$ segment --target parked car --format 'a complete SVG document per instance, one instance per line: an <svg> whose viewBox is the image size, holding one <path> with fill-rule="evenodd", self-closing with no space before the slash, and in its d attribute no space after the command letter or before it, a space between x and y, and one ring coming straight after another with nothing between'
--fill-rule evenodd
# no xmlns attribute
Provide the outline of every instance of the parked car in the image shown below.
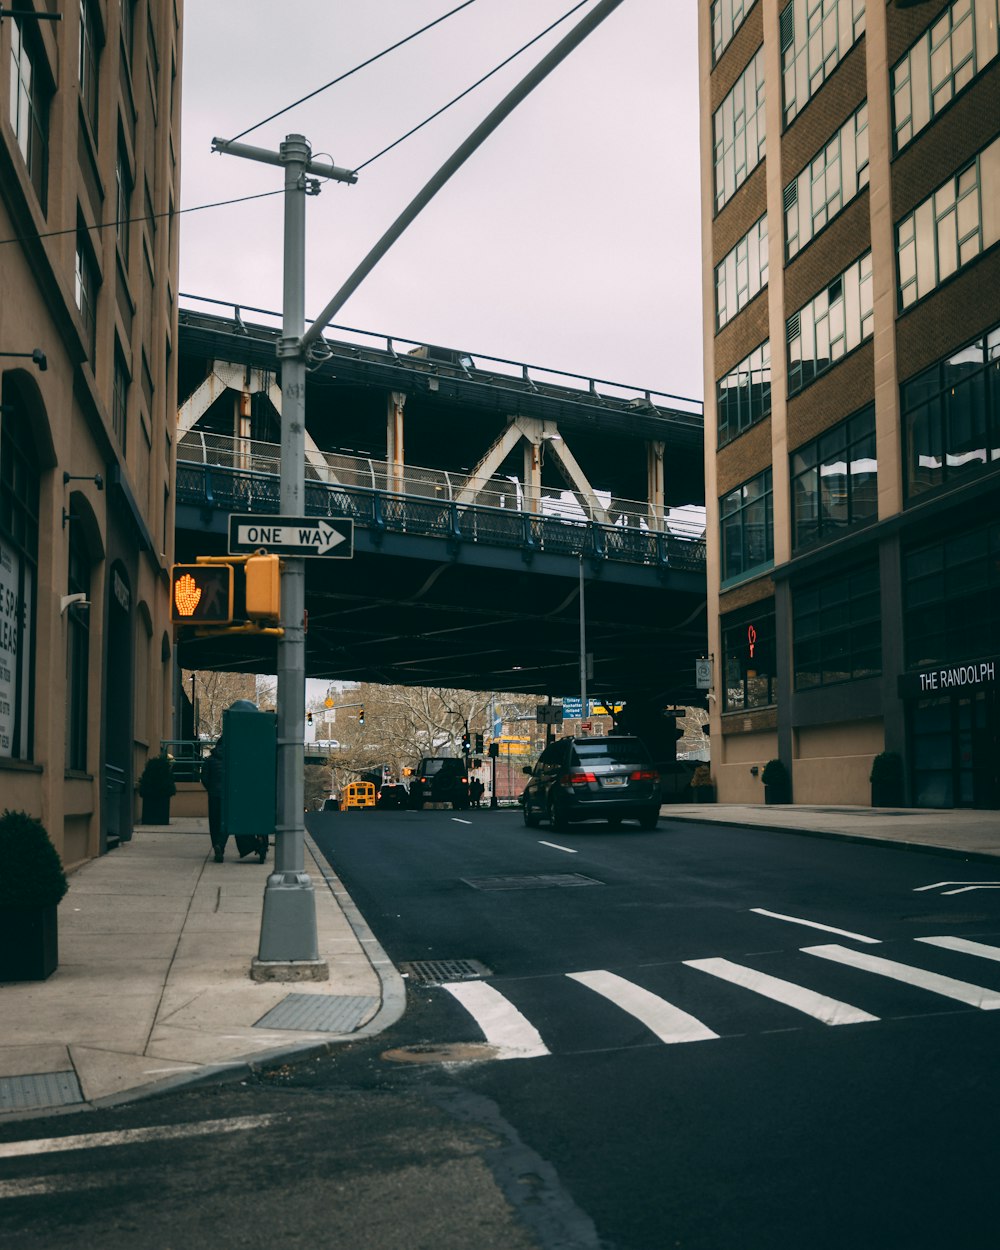
<svg viewBox="0 0 1000 1250"><path fill-rule="evenodd" d="M339 795L335 794L324 800L321 809L323 811L340 811L340 799Z"/></svg>
<svg viewBox="0 0 1000 1250"><path fill-rule="evenodd" d="M613 735L605 737L565 738L553 742L545 749L534 767L522 770L530 777L523 794L523 818L526 826L535 827L545 818L554 830L565 830L571 822L602 818L615 828L625 819L637 819L642 829L651 830L656 827L660 806L660 777L644 744L635 736Z"/></svg>
<svg viewBox="0 0 1000 1250"><path fill-rule="evenodd" d="M409 790L410 806L418 810L430 802L450 803L455 810L467 809L470 804L468 775L464 760L451 757L426 757L421 760Z"/></svg>
<svg viewBox="0 0 1000 1250"><path fill-rule="evenodd" d="M405 809L409 802L409 792L404 784L387 784L380 787L376 806L381 809Z"/></svg>

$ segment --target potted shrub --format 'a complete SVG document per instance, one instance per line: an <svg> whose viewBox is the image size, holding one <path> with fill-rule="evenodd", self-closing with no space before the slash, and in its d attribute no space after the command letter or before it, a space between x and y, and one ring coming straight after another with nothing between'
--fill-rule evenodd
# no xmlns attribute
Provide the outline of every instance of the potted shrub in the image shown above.
<svg viewBox="0 0 1000 1250"><path fill-rule="evenodd" d="M157 755L148 759L139 781L139 791L142 801L142 824L163 825L169 824L170 799L176 792L172 761L165 755Z"/></svg>
<svg viewBox="0 0 1000 1250"><path fill-rule="evenodd" d="M716 801L716 790L708 764L700 764L695 770L690 783L695 803L710 803Z"/></svg>
<svg viewBox="0 0 1000 1250"><path fill-rule="evenodd" d="M58 965L57 906L68 887L60 858L41 822L24 812L5 810L0 818L0 981L45 980Z"/></svg>
<svg viewBox="0 0 1000 1250"><path fill-rule="evenodd" d="M780 759L772 759L765 764L761 777L765 790L765 803L769 805L776 804L785 804L791 802L791 778L787 769Z"/></svg>
<svg viewBox="0 0 1000 1250"><path fill-rule="evenodd" d="M871 802L873 807L888 807L901 805L903 801L903 761L901 755L891 751L883 751L874 757L870 774L871 792Z"/></svg>

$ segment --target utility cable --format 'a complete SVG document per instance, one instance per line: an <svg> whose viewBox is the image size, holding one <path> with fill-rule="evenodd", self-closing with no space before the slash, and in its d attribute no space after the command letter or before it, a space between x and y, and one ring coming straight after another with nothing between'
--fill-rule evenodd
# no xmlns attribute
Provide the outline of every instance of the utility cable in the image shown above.
<svg viewBox="0 0 1000 1250"><path fill-rule="evenodd" d="M98 223L92 226L83 226L87 231L98 231L140 221L152 221L162 218L182 215L214 208L223 207L284 194L284 187L278 189L180 209L172 209L162 212ZM4 239L0 239L0 246L13 243L23 243L70 234L79 234L79 226Z"/></svg>
<svg viewBox="0 0 1000 1250"><path fill-rule="evenodd" d="M356 174L406 140L457 103L531 47L586 4L589 0L582 0L543 30L451 100L379 152L353 168Z"/></svg>
<svg viewBox="0 0 1000 1250"><path fill-rule="evenodd" d="M342 74L333 80L286 106L234 136L231 141L234 142L333 86L341 82L434 27L470 5L476 0L465 0L461 4L434 20Z"/></svg>

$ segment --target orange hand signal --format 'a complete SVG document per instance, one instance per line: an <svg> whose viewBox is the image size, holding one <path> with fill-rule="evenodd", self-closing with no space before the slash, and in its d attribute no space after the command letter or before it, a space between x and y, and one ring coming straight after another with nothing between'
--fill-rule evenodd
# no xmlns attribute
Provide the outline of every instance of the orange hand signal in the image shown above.
<svg viewBox="0 0 1000 1250"><path fill-rule="evenodd" d="M183 616L191 616L196 608L202 596L202 590L197 584L193 576L184 573L175 584L175 602L179 613Z"/></svg>

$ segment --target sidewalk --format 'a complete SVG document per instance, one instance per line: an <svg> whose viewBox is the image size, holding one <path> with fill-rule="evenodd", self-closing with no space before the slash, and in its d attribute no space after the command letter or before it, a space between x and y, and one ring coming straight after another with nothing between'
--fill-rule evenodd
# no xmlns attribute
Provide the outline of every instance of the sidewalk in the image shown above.
<svg viewBox="0 0 1000 1250"><path fill-rule="evenodd" d="M213 863L206 819L172 819L170 826L138 826L131 841L71 874L69 891L58 909L59 967L46 982L8 983L0 987L0 1115L113 1103L228 1071L248 1071L261 1062L324 1049L347 1038L381 1031L401 1016L406 1002L403 984L327 863L314 853L307 834L306 866L315 886L319 954L330 965L327 982L253 982L248 973L258 946L264 885L274 857L261 867L255 855L241 862L231 838L222 864Z"/></svg>
<svg viewBox="0 0 1000 1250"><path fill-rule="evenodd" d="M263 983L250 980L249 969L258 946L263 890L270 864L239 860L231 840L224 864L212 863L206 820L174 820L169 827L137 826L133 840L75 872L59 911L59 966L48 981L0 985L0 1117L116 1103L198 1080L251 1071L258 1065L320 1052L351 1038L378 1033L400 1018L405 1006L405 986L334 874L307 839L306 866L315 884L319 953L330 964L328 982ZM672 821L745 825L807 835L886 844L997 863L995 875L1000 882L1000 812L990 811L699 804L662 807L661 830Z"/></svg>

